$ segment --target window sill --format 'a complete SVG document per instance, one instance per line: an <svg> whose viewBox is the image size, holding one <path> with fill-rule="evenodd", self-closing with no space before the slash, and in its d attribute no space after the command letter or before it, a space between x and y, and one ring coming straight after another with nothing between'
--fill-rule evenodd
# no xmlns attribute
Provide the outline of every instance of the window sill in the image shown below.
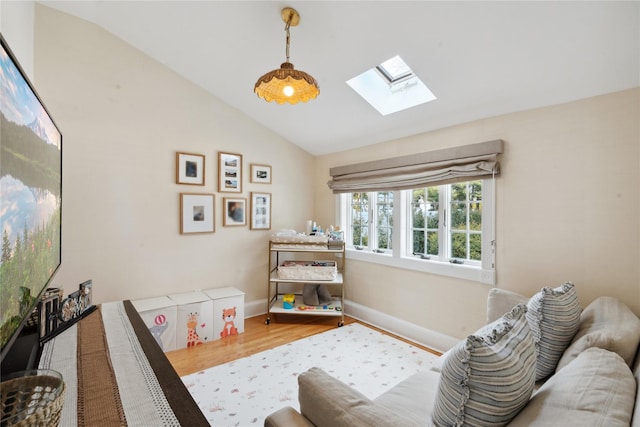
<svg viewBox="0 0 640 427"><path fill-rule="evenodd" d="M346 257L350 259L384 265L400 268L428 273L484 283L484 284L495 285L495 271L486 269L480 267L461 264L454 264L446 262L419 259L404 257L395 257L390 254L382 254L359 250L351 249L346 249Z"/></svg>

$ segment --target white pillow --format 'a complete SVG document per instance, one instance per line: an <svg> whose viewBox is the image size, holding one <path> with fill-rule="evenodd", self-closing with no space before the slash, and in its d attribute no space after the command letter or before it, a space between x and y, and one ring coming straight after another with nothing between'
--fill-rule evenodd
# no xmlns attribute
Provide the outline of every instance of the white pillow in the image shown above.
<svg viewBox="0 0 640 427"><path fill-rule="evenodd" d="M559 372L555 374L538 389L527 405L510 424L509 427L553 427L584 426L629 427L634 406L636 383L633 375L620 356L615 353L596 348L590 348L581 353L576 359Z"/></svg>
<svg viewBox="0 0 640 427"><path fill-rule="evenodd" d="M536 361L535 346L525 315L527 309L525 305L519 304L501 318L486 326L453 347L444 361L432 416L432 422L438 427L455 425L476 426L505 426L527 404L534 387Z"/></svg>
<svg viewBox="0 0 640 427"><path fill-rule="evenodd" d="M574 286L570 281L554 289L546 287L532 297L527 304L528 311L526 315L535 343L537 351L536 381L544 379L553 373L562 355L571 342L579 327L581 309Z"/></svg>
<svg viewBox="0 0 640 427"><path fill-rule="evenodd" d="M557 366L556 371L560 370L585 350L592 347L597 347L617 353L622 357L628 366L632 365L640 340L640 320L624 303L613 297L599 297L585 308L580 318L579 328L571 343L562 356Z"/></svg>

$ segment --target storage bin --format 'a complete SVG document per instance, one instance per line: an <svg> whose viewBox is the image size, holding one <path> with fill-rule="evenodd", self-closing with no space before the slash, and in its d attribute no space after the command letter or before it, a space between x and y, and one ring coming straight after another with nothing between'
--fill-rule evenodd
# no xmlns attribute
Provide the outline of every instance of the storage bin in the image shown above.
<svg viewBox="0 0 640 427"><path fill-rule="evenodd" d="M286 261L278 267L277 274L279 279L288 280L330 281L336 279L337 273L336 261Z"/></svg>
<svg viewBox="0 0 640 427"><path fill-rule="evenodd" d="M196 346L214 339L213 324L214 317L213 312L213 302L203 291L194 291L190 292L167 295L177 306L176 349L188 347Z"/></svg>
<svg viewBox="0 0 640 427"><path fill-rule="evenodd" d="M211 339L216 340L239 334L244 332L244 292L232 287L225 287L221 288L216 288L208 289L203 291L213 302L213 335Z"/></svg>
<svg viewBox="0 0 640 427"><path fill-rule="evenodd" d="M177 304L166 296L152 298L131 301L133 305L139 313L145 324L164 352L176 349Z"/></svg>

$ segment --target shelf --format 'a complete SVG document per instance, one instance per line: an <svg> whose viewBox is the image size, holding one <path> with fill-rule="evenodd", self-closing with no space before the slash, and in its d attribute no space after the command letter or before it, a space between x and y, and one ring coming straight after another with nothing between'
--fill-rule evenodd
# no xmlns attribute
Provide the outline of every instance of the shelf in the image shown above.
<svg viewBox="0 0 640 427"><path fill-rule="evenodd" d="M290 247L286 248L276 248L272 247L269 249L273 252L308 252L331 253L342 253L344 249L330 249L325 246L318 246L318 248L303 247L303 248Z"/></svg>
<svg viewBox="0 0 640 427"><path fill-rule="evenodd" d="M267 317L264 324L269 324L271 320L271 313L285 314L340 317L337 327L344 326L344 314L342 310L342 299L344 295L345 246L343 241L339 248L332 244L329 248L327 242L279 242L269 241L269 271L267 285L268 291ZM284 293L279 292L278 288L280 283L285 284L311 284L332 285L331 290L332 298L331 309L304 305L302 301L302 295L296 294L299 301L292 309L284 309L282 297ZM331 273L337 273L334 280L320 280L307 278L293 279L286 279L278 277L281 253L297 254L283 257L286 261L293 257L293 261L311 261L319 259L330 261L335 261L336 270L331 268ZM298 272L281 270L288 276L298 277ZM320 270L312 274L321 277ZM301 254L318 254L314 256L306 256ZM314 258L311 260L302 260L298 258ZM303 272L312 276L307 270Z"/></svg>
<svg viewBox="0 0 640 427"><path fill-rule="evenodd" d="M270 304L270 313L292 314L299 315L329 316L339 317L342 316L342 308L341 299L338 297L332 297L333 301L330 305L335 308L333 310L317 309L299 309L302 307L314 307L312 306L307 306L302 303L302 295L296 295L296 301L294 304L294 308L290 309L285 309L283 306L282 295L278 295L277 299ZM340 307L340 310L335 309Z"/></svg>
<svg viewBox="0 0 640 427"><path fill-rule="evenodd" d="M306 283L321 284L336 285L343 284L343 276L341 272L338 272L334 280L323 280L301 279L280 279L277 275L277 271L273 271L270 275L270 280L269 278L270 283Z"/></svg>

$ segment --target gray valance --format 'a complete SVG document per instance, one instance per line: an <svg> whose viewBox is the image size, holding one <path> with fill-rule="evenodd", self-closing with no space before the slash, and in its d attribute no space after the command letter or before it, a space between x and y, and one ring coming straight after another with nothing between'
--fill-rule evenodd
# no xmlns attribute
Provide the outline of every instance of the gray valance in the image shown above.
<svg viewBox="0 0 640 427"><path fill-rule="evenodd" d="M498 175L500 171L497 156L503 152L503 140L494 140L481 143L450 148L417 154L331 168L330 173L333 179L327 183L334 193L380 191L392 191L438 185L484 178Z"/></svg>

